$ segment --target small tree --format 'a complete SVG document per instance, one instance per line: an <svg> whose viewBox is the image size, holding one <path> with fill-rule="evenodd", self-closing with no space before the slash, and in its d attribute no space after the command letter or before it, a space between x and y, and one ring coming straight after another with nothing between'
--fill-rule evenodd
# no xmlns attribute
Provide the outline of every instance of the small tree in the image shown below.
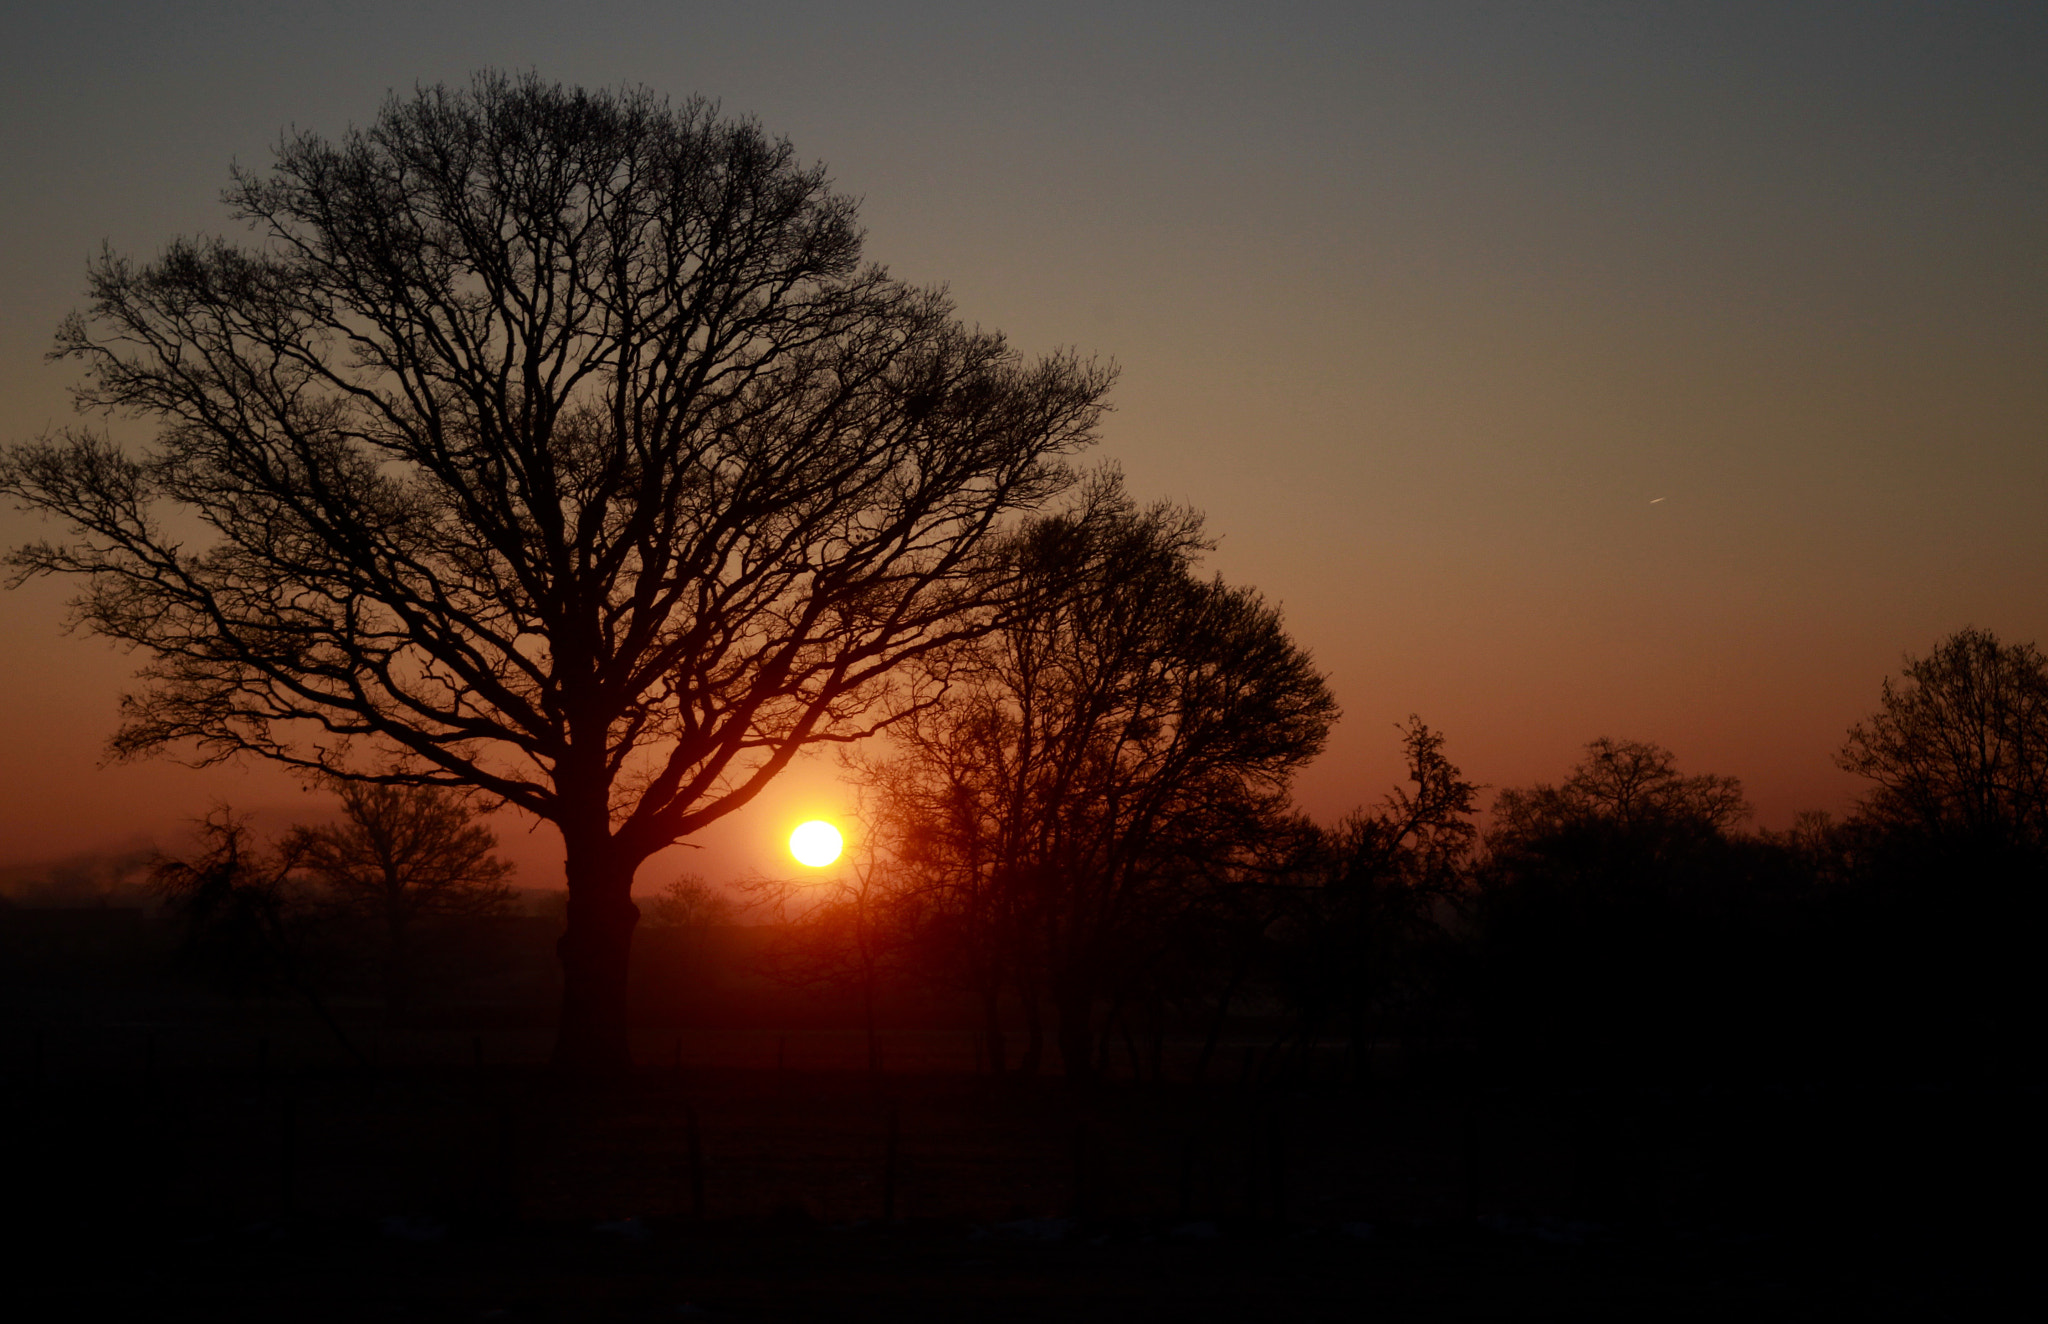
<svg viewBox="0 0 2048 1324"><path fill-rule="evenodd" d="M1836 762L1874 784L1862 805L1864 818L1887 828L1993 851L2048 846L2048 659L2030 643L2004 644L1990 632L1966 628L1943 640L1924 658L1907 657L1901 681L1883 681L1878 712L1852 728Z"/></svg>
<svg viewBox="0 0 2048 1324"><path fill-rule="evenodd" d="M181 240L144 265L108 253L90 270L90 309L61 327L56 353L86 365L79 406L153 420L156 444L138 453L84 430L13 448L0 464L0 491L71 526L74 538L15 551L16 577L61 572L83 580L76 620L148 658L112 747L123 756L187 746L209 761L247 752L340 779L478 789L553 824L562 833L569 894L557 1063L603 1071L625 1066L632 877L643 860L751 801L805 746L869 734L899 666L992 627L1012 585L986 553L1009 517L1054 499L1073 479L1062 458L1089 442L1112 373L1064 354L1027 365L998 335L962 326L942 292L909 288L863 260L854 202L753 123L722 118L711 105L484 74L466 89L421 89L335 143L308 132L284 139L270 174L236 170L226 200L257 241Z"/></svg>
<svg viewBox="0 0 2048 1324"><path fill-rule="evenodd" d="M1865 981L1873 1001L1887 1005L1893 1029L1966 1070L2040 1072L2047 1037L2038 1008L2048 1004L2048 972L2039 956L2040 935L2048 924L2048 659L2031 643L2006 644L1990 632L1971 628L1942 639L1924 658L1906 657L1903 676L1883 682L1878 711L1851 729L1837 763L1871 782L1849 827L1863 847L1857 854L1864 947L1878 954Z"/></svg>
<svg viewBox="0 0 2048 1324"><path fill-rule="evenodd" d="M278 850L266 849L251 835L246 821L222 806L199 822L200 851L190 857L156 856L149 873L149 882L184 929L183 958L191 971L232 998L287 997L303 1000L346 1053L360 1064L368 1064L331 1013L318 989L315 973L319 912L299 872L302 859L297 843L288 839Z"/></svg>
<svg viewBox="0 0 2048 1324"><path fill-rule="evenodd" d="M1723 833L1750 816L1738 779L1712 775L1684 776L1677 771L1673 752L1657 744L1599 738L1587 744L1585 757L1560 786L1539 783L1528 789L1504 789L1496 799L1489 844L1496 852L1514 850L1520 843L1585 829L1631 834Z"/></svg>
<svg viewBox="0 0 2048 1324"><path fill-rule="evenodd" d="M690 871L676 874L652 896L642 901L644 942L636 947L636 982L644 997L652 994L668 1017L698 1012L723 988L728 987L740 953L734 930L743 908L730 893Z"/></svg>
<svg viewBox="0 0 2048 1324"><path fill-rule="evenodd" d="M919 893L880 856L873 832L862 831L843 868L813 880L757 879L746 885L756 904L769 907L779 920L775 940L761 952L761 969L782 984L858 997L861 1008L868 1070L877 1074L883 1066L876 1007L885 974L900 963L922 925Z"/></svg>
<svg viewBox="0 0 2048 1324"><path fill-rule="evenodd" d="M694 873L686 873L670 881L645 909L645 922L652 930L683 935L690 940L700 939L708 930L735 922L739 909L730 897Z"/></svg>
<svg viewBox="0 0 2048 1324"><path fill-rule="evenodd" d="M1198 577L1193 567L1205 544L1198 515L1166 505L1140 511L1113 477L1098 482L1075 513L1034 523L1010 551L1032 595L1031 608L973 651L948 658L946 703L912 714L896 741L902 756L869 769L869 782L887 790L880 817L900 856L913 863L935 857L942 867L929 879L977 910L970 929L1013 943L995 965L1015 978L1029 1011L1042 994L1053 1004L1064 1072L1080 1080L1094 1074L1097 1046L1158 951L1162 919L1272 828L1293 771L1319 751L1337 708L1311 659L1288 638L1278 613L1253 592Z"/></svg>
<svg viewBox="0 0 2048 1324"><path fill-rule="evenodd" d="M1426 992L1449 922L1460 902L1478 832L1472 821L1478 790L1444 752L1444 736L1413 715L1400 727L1411 787L1395 787L1377 808L1357 810L1319 837L1304 873L1312 880L1291 910L1277 957L1278 982L1300 1012L1298 1034L1310 1041L1333 1021L1348 1038L1358 1067L1368 1069L1373 1008L1404 995L1412 1001Z"/></svg>
<svg viewBox="0 0 2048 1324"><path fill-rule="evenodd" d="M1724 912L1748 886L1747 842L1734 831L1750 812L1738 780L1725 776L1681 774L1671 751L1655 744L1602 738L1586 745L1586 756L1562 783L1501 791L1478 875L1477 913L1486 1009L1495 1031L1524 1045L1546 1044L1577 1068L1603 1071L1693 1047L1739 973L1726 968Z"/></svg>
<svg viewBox="0 0 2048 1324"><path fill-rule="evenodd" d="M287 846L303 870L322 887L328 905L342 914L374 925L382 934L386 960L387 1005L395 1012L409 1008L416 989L410 936L418 920L430 917L479 917L503 914L511 907L512 891L504 882L515 868L492 854L497 842L461 794L433 787L339 781L333 785L343 807L343 822L330 826L295 828Z"/></svg>

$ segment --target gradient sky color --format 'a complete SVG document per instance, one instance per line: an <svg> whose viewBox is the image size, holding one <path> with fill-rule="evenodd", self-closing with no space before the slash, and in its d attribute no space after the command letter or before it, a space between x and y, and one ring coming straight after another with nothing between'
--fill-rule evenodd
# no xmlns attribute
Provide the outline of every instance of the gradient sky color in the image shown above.
<svg viewBox="0 0 2048 1324"><path fill-rule="evenodd" d="M1291 630L1329 672L1346 715L1299 797L1324 820L1380 795L1400 774L1394 724L1412 710L1443 730L1467 775L1496 787L1559 777L1593 736L1657 740L1687 769L1742 777L1768 827L1805 808L1845 809L1856 788L1830 757L1901 659L1965 624L2048 643L2048 8L2036 3L963 5L124 3L20 12L1 45L0 440L68 423L71 368L41 360L100 243L147 257L173 235L221 229L228 162L261 165L287 125L334 133L372 116L384 95L498 66L591 86L635 82L756 117L864 199L870 254L910 280L949 283L965 318L1005 330L1031 354L1069 344L1123 366L1100 456L1123 466L1134 492L1200 507L1223 542L1211 565L1283 604ZM225 797L279 823L320 810L274 770L95 765L133 659L60 630L66 586L43 581L0 597L0 866L177 835L178 823ZM711 833L683 863L713 875L785 869L789 828L843 806L833 768L820 760ZM555 882L558 845L505 823L528 886ZM0 541L39 537L36 519L6 511Z"/></svg>

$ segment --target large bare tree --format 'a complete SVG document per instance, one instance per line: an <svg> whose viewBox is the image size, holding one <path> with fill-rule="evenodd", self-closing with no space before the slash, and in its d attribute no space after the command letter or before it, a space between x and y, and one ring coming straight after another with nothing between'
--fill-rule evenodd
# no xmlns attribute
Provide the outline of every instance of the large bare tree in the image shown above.
<svg viewBox="0 0 2048 1324"><path fill-rule="evenodd" d="M79 575L78 622L148 658L112 748L123 756L181 746L207 761L250 752L327 777L478 788L560 828L569 892L559 1064L604 1070L626 1063L626 959L637 915L629 887L641 861L746 803L807 744L859 738L885 716L879 689L901 663L986 627L1006 587L984 550L1011 513L1041 506L1072 482L1062 458L1090 441L1111 372L1066 355L1026 364L998 335L962 326L943 293L907 287L862 260L854 203L757 126L638 90L594 92L490 74L388 101L374 122L333 141L308 133L285 138L268 173L236 169L225 199L254 240L180 239L149 263L106 254L90 270L90 308L61 327L56 354L84 363L80 407L154 421L154 445L131 449L94 430L70 430L8 451L0 490L69 524L72 536L15 551L15 572Z"/></svg>

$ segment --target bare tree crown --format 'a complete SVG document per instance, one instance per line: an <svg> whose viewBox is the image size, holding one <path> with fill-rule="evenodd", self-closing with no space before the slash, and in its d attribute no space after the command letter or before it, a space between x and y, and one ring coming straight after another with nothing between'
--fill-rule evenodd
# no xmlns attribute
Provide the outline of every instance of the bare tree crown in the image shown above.
<svg viewBox="0 0 2048 1324"><path fill-rule="evenodd" d="M1877 823L1935 833L1963 832L1986 842L2038 843L2048 836L2048 659L2031 643L2006 644L1991 632L1967 627L1940 641L1926 657L1907 657L1901 678L1883 682L1879 712L1852 727L1836 764L1874 783L1862 806L1864 816Z"/></svg>
<svg viewBox="0 0 2048 1324"><path fill-rule="evenodd" d="M67 521L74 536L16 550L15 573L79 575L78 622L141 649L147 660L112 748L126 756L182 745L208 760L247 751L325 775L477 787L545 818L605 834L637 858L741 805L803 745L871 730L881 683L902 662L985 627L1004 587L984 547L1012 513L1041 506L1073 481L1062 458L1089 442L1112 372L1066 354L1027 364L998 335L962 326L942 292L907 287L863 260L854 204L781 141L708 105L491 75L390 100L372 124L332 141L307 132L285 138L268 173L237 169L225 199L256 240L180 239L147 264L108 253L91 268L89 308L61 328L55 353L85 365L80 406L154 420L157 440L139 453L78 429L8 451L0 491Z"/></svg>

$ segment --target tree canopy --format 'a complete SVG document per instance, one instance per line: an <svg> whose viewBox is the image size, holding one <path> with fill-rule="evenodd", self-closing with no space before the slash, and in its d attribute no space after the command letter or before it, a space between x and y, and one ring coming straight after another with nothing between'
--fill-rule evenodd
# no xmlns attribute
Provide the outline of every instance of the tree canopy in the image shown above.
<svg viewBox="0 0 2048 1324"><path fill-rule="evenodd" d="M1924 658L1907 657L1902 678L1883 682L1878 712L1852 728L1836 762L1873 783L1863 805L1864 816L1884 826L1926 834L1963 836L1984 847L2039 847L2048 843L2048 660L2030 643L2005 644L1989 632L1968 627L1943 640Z"/></svg>
<svg viewBox="0 0 2048 1324"><path fill-rule="evenodd" d="M1042 995L1055 1007L1064 1068L1071 1077L1090 1075L1099 994L1115 1000L1137 983L1162 946L1163 922L1276 826L1293 772L1320 750L1338 709L1311 657L1288 637L1278 612L1255 593L1195 573L1205 543L1199 515L1167 504L1140 510L1114 478L1104 478L1071 513L1035 522L1010 545L1010 556L1031 596L1031 610L945 663L946 702L914 713L894 737L901 757L869 768L880 819L900 862L921 875L967 980L991 1007L1001 984L1019 985L1032 1012ZM991 1061L1001 1061L1000 1035L990 1032Z"/></svg>
<svg viewBox="0 0 2048 1324"><path fill-rule="evenodd" d="M507 882L515 867L493 854L498 841L461 794L443 788L340 781L333 788L341 802L340 822L295 828L284 848L321 889L327 908L337 916L369 924L382 935L387 966L386 1003L395 1013L409 1008L414 981L410 934L418 921L435 917L473 917L505 914L514 896Z"/></svg>
<svg viewBox="0 0 2048 1324"><path fill-rule="evenodd" d="M1738 779L1708 774L1680 775L1671 751L1657 744L1600 738L1588 743L1585 757L1559 786L1541 783L1528 788L1502 790L1494 804L1495 821L1488 843L1496 853L1515 851L1539 840L1576 832L1595 831L1602 834L1715 835L1726 833L1751 815Z"/></svg>

